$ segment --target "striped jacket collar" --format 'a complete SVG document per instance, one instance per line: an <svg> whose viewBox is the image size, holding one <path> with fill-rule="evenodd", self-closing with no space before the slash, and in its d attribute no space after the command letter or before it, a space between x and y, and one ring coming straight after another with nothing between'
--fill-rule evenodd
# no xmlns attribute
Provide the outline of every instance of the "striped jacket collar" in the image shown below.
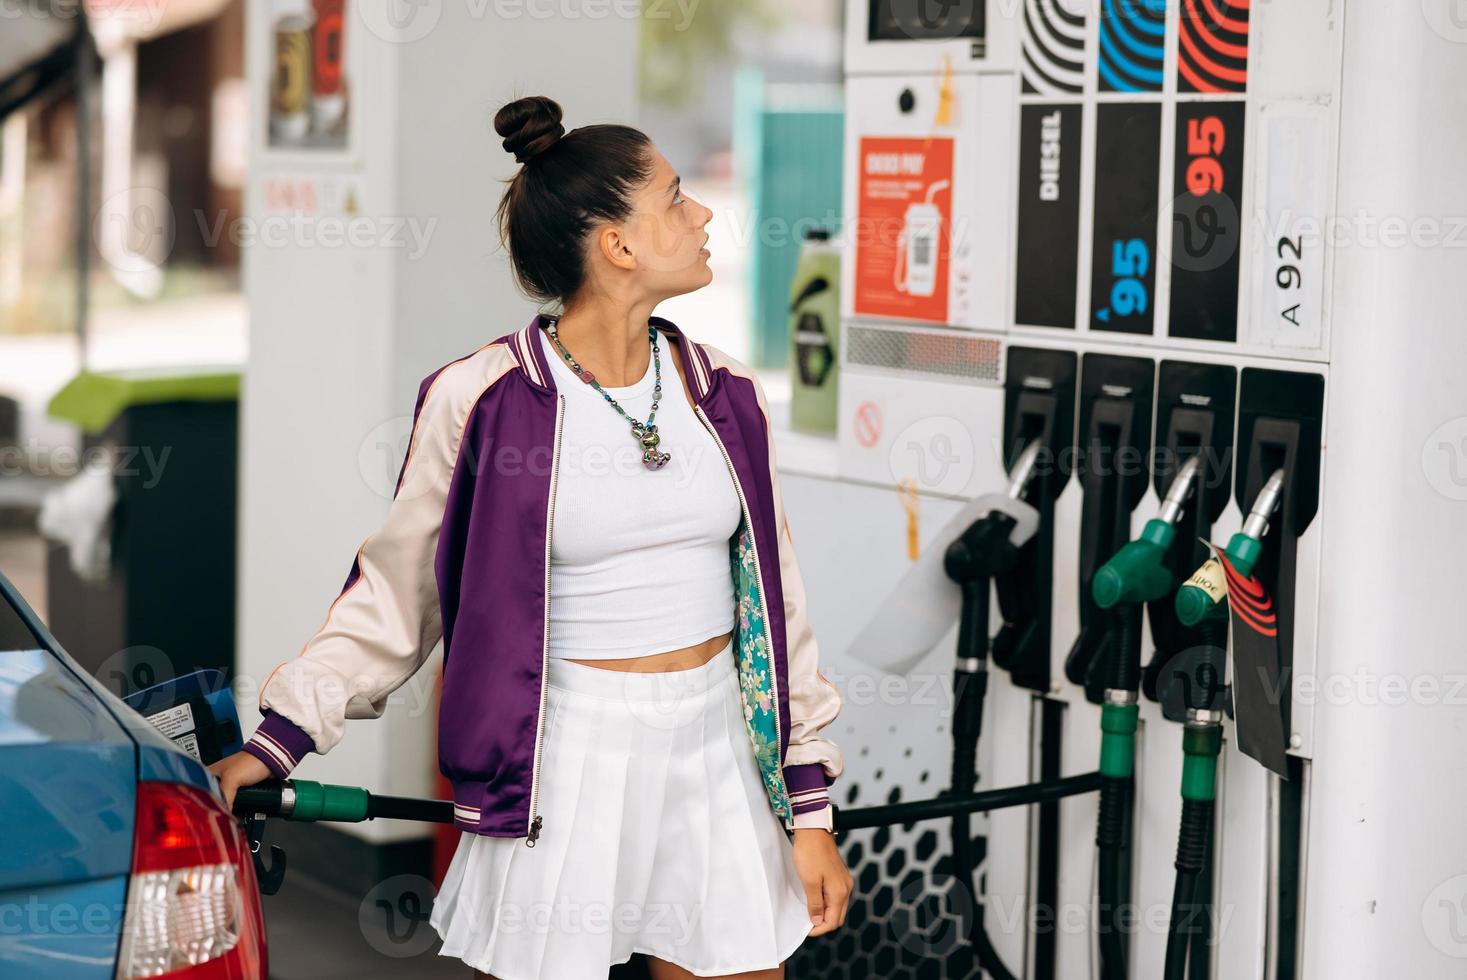
<svg viewBox="0 0 1467 980"><path fill-rule="evenodd" d="M555 380L537 334L553 316L541 313L536 315L525 327L508 336L509 346L522 376L532 386L553 393L556 389ZM653 315L647 322L674 341L673 346L677 351L683 375L688 381L695 403L702 403L711 385L712 367L708 356L700 344L692 341L672 321Z"/></svg>

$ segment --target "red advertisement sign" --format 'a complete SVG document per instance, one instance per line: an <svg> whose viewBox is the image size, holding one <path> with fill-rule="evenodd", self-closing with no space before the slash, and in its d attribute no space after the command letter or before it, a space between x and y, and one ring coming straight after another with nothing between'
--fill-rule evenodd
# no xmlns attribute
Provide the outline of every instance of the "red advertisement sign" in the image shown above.
<svg viewBox="0 0 1467 980"><path fill-rule="evenodd" d="M953 138L937 137L867 137L859 142L854 313L946 322L948 310L953 162Z"/></svg>

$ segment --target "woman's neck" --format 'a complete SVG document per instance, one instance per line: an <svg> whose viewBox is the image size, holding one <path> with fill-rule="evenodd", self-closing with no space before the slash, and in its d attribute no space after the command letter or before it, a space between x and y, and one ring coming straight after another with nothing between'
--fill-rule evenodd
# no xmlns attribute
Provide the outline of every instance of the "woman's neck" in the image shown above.
<svg viewBox="0 0 1467 980"><path fill-rule="evenodd" d="M626 304L591 303L568 309L556 320L556 334L563 345L581 366L591 372L606 387L622 387L633 384L645 374L651 356L647 325L655 304L647 303Z"/></svg>

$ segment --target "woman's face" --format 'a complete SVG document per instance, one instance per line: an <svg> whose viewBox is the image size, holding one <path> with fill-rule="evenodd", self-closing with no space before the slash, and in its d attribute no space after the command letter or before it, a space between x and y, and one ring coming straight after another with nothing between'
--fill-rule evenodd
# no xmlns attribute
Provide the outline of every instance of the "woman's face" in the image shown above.
<svg viewBox="0 0 1467 980"><path fill-rule="evenodd" d="M628 249L635 260L635 269L648 294L660 297L678 295L698 289L712 281L712 272L708 264L709 251L704 247L710 239L705 229L714 214L681 189L677 172L656 148L650 150L655 162L653 175L634 196L634 212L622 226Z"/></svg>

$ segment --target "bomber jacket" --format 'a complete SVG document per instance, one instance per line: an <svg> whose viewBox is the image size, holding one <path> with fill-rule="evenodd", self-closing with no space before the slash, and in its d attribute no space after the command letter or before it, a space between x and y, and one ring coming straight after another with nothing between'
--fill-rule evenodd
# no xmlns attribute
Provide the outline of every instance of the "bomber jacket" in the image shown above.
<svg viewBox="0 0 1467 980"><path fill-rule="evenodd" d="M530 847L548 827L537 808L544 737L550 606L550 550L564 403L535 332L551 317L539 313L529 323L430 373L419 385L409 442L385 520L362 544L323 624L296 656L276 666L260 687L258 706L264 718L245 746L279 778L285 778L310 750L324 755L342 738L346 719L380 718L391 694L415 673L442 639L443 667L438 723L438 765L452 787L455 826L482 836L524 837ZM843 771L842 751L820 732L839 714L842 696L820 671L803 583L782 499L767 401L754 372L711 344L692 341L664 317L648 318L667 338L695 413L714 436L737 489L743 515L729 542L731 584L738 612L733 641L746 728L771 809L786 828L831 826L828 787Z"/></svg>

